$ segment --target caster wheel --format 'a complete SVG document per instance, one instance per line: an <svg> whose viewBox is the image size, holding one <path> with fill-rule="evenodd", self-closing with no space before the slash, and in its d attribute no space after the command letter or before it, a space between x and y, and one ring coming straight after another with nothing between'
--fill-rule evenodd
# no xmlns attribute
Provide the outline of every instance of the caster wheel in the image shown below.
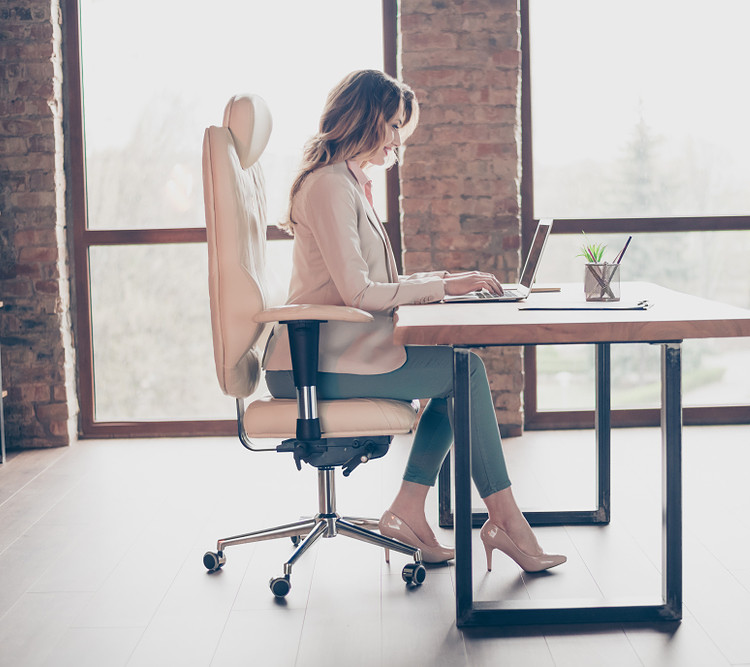
<svg viewBox="0 0 750 667"><path fill-rule="evenodd" d="M411 563L404 566L402 573L402 578L407 584L417 586L422 584L426 578L426 569L422 563Z"/></svg>
<svg viewBox="0 0 750 667"><path fill-rule="evenodd" d="M302 540L302 536L296 535L290 538L292 543L295 547L299 545L300 544Z"/></svg>
<svg viewBox="0 0 750 667"><path fill-rule="evenodd" d="M203 564L209 572L214 572L220 569L226 563L226 558L223 552L205 552L203 559Z"/></svg>
<svg viewBox="0 0 750 667"><path fill-rule="evenodd" d="M272 592L276 597L285 597L289 592L291 588L291 584L287 575L283 577L278 577L270 579L269 585Z"/></svg>

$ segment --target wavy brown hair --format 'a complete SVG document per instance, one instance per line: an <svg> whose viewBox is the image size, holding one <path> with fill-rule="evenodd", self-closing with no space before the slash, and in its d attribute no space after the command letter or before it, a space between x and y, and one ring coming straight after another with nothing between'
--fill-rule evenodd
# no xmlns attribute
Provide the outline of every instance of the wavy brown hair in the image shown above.
<svg viewBox="0 0 750 667"><path fill-rule="evenodd" d="M318 168L348 160L357 156L370 155L385 142L388 122L402 109L404 114L403 135L408 136L415 128L418 118L418 103L411 88L379 70L360 70L348 74L329 94L320 120L319 131L306 143L300 169L291 187L288 214L280 226L292 235L295 222L291 216L292 203L305 179ZM391 164L398 158L394 150Z"/></svg>

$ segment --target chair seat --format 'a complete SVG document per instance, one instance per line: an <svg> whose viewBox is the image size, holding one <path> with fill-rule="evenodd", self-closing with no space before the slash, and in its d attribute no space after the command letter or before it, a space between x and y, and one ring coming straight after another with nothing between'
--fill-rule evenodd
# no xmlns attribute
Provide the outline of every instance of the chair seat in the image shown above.
<svg viewBox="0 0 750 667"><path fill-rule="evenodd" d="M417 411L412 403L404 401L388 399L356 398L328 401L318 400L318 410L323 438L393 435L409 433L414 427L417 417ZM294 438L298 409L296 399L277 399L267 396L252 402L245 411L243 422L248 435L257 438Z"/></svg>

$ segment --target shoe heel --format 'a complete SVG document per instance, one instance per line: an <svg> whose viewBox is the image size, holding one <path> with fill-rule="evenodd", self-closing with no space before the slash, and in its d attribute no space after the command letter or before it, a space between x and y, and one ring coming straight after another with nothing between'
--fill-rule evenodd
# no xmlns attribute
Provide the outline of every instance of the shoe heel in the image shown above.
<svg viewBox="0 0 750 667"><path fill-rule="evenodd" d="M493 549L497 549L509 557L526 572L540 572L564 563L568 559L563 555L542 553L538 555L531 555L521 550L505 531L488 521L482 529L480 536L485 548L488 571L491 571Z"/></svg>
<svg viewBox="0 0 750 667"><path fill-rule="evenodd" d="M386 563L390 563L390 550L389 548L385 548L384 550L385 556L385 561Z"/></svg>
<svg viewBox="0 0 750 667"><path fill-rule="evenodd" d="M485 551L487 563L487 571L491 571L492 567L492 555L494 550L492 546L487 544L484 544Z"/></svg>

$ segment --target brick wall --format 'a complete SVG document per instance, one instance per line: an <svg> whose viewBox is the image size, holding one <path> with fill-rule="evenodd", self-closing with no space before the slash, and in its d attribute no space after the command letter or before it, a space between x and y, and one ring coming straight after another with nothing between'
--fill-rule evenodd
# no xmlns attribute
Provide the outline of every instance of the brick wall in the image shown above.
<svg viewBox="0 0 750 667"><path fill-rule="evenodd" d="M494 272L504 283L518 280L521 238L520 221L520 21L516 0L404 0L400 3L401 75L415 90L421 105L421 123L408 143L401 171L402 187L402 225L405 272L439 268L451 270L480 269ZM506 435L518 435L522 432L523 418L521 399L523 375L522 352L515 348L497 348L479 351L487 366L501 430Z"/></svg>
<svg viewBox="0 0 750 667"><path fill-rule="evenodd" d="M0 336L3 382L9 393L4 406L8 448L47 447L68 444L75 436L76 402L75 398L65 220L65 197L63 156L61 42L59 8L56 2L29 0L11 2L0 0L0 297L5 307L0 313Z"/></svg>

